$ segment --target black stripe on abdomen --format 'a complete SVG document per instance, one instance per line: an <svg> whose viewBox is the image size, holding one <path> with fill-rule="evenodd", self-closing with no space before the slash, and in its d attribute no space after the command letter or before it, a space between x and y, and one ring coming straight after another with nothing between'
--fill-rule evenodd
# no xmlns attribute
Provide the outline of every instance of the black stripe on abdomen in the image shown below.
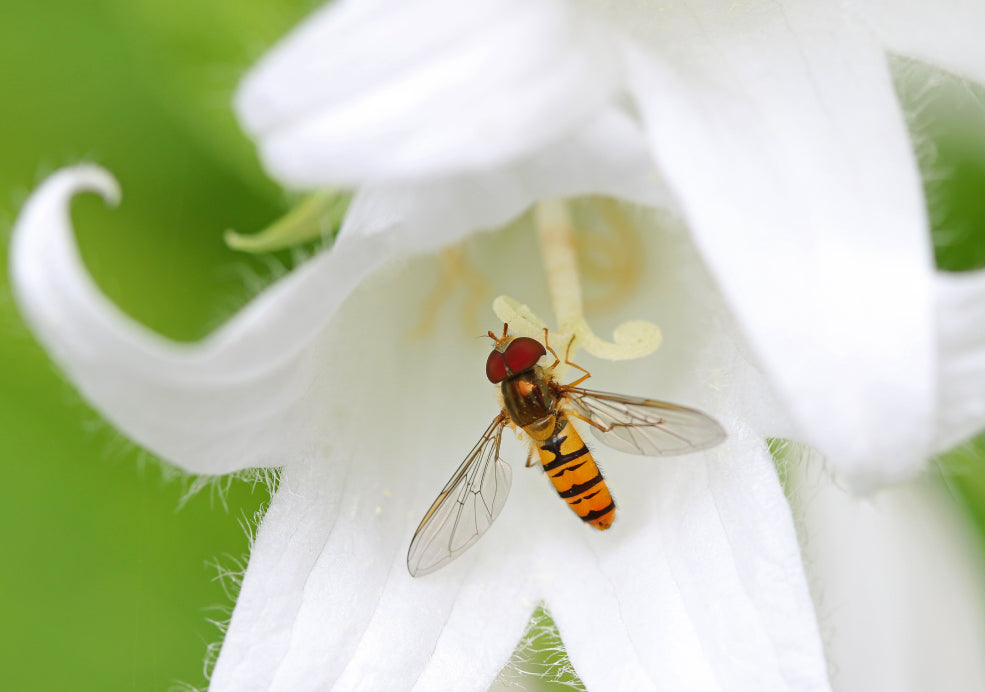
<svg viewBox="0 0 985 692"><path fill-rule="evenodd" d="M572 498L590 489L595 486L603 480L601 473L597 473L595 477L584 483L575 485L567 490L557 493L563 498Z"/></svg>
<svg viewBox="0 0 985 692"><path fill-rule="evenodd" d="M590 522L599 519L615 509L614 501L607 506L599 510L594 510L580 517L586 522Z"/></svg>
<svg viewBox="0 0 985 692"><path fill-rule="evenodd" d="M583 497L573 501L569 501L569 505L573 506L579 504L584 501L588 501L592 498L598 495L602 491L600 490L595 491L595 492L588 494Z"/></svg>
<svg viewBox="0 0 985 692"><path fill-rule="evenodd" d="M554 435L539 446L541 450L549 452L553 454L555 458L550 462L543 465L544 470L548 472L561 466L569 462L576 460L588 453L587 447L583 444L579 449L563 455L560 450L562 445L568 436Z"/></svg>
<svg viewBox="0 0 985 692"><path fill-rule="evenodd" d="M580 462L582 463L575 464L566 468L563 468L555 473L550 474L552 478L560 478L565 474L571 472L571 473L575 472L584 465L588 462Z"/></svg>

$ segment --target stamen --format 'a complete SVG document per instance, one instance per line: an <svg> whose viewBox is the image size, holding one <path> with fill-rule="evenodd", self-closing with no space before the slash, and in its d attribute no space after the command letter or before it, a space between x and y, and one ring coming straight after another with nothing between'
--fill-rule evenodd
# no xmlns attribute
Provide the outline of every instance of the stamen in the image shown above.
<svg viewBox="0 0 985 692"><path fill-rule="evenodd" d="M259 233L247 235L241 234L231 229L227 230L224 236L225 243L233 249L251 253L261 253L270 252L324 238L333 239L339 228L347 210L351 198L351 194L334 191L323 191L306 196L289 212Z"/></svg>
<svg viewBox="0 0 985 692"><path fill-rule="evenodd" d="M467 291L462 309L462 318L466 333L473 334L480 330L478 318L479 308L488 298L489 290L487 282L483 276L471 266L465 244L460 244L444 249L441 254L441 272L438 281L425 298L420 320L408 335L413 339L424 338L435 328L438 311L451 297L460 283L464 283Z"/></svg>
<svg viewBox="0 0 985 692"><path fill-rule="evenodd" d="M558 325L554 337L563 349L571 342L571 355L577 347L583 347L591 354L606 360L623 360L639 358L650 354L658 348L662 339L659 327L649 322L640 320L623 323L614 332L612 342L597 337L585 321L574 243L572 237L572 221L566 205L560 200L540 202L535 210L535 218L538 228L549 289ZM517 335L541 338L545 324L530 308L507 296L501 296L493 302L493 310L500 319L510 323L511 330Z"/></svg>
<svg viewBox="0 0 985 692"><path fill-rule="evenodd" d="M582 276L593 279L606 286L607 291L585 299L585 309L588 314L597 314L610 311L628 301L639 287L644 269L644 248L641 238L619 203L610 198L592 198L589 202L608 232L604 234L595 232L577 236L578 259Z"/></svg>

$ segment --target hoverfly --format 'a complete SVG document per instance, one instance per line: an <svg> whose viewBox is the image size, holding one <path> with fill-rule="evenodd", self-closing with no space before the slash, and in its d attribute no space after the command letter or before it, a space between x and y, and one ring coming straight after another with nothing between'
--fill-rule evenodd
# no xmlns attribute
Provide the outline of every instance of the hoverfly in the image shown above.
<svg viewBox="0 0 985 692"><path fill-rule="evenodd" d="M611 527L616 508L605 481L593 457L571 422L572 417L586 422L599 440L620 451L649 456L664 456L694 452L714 447L725 439L725 432L718 422L698 410L655 400L581 389L577 386L590 376L589 372L565 358L565 362L585 373L569 385L559 384L553 374L561 359L548 343L548 330L544 329L544 343L532 338L508 336L508 323L499 338L490 330L489 335L496 343L486 362L487 379L501 386L503 407L432 504L414 534L407 556L408 571L415 577L428 574L451 562L476 542L498 516L505 503L511 482L511 467L500 458L500 443L504 427L521 428L529 439L531 448L526 467L532 466L536 454L558 494L584 522L602 531ZM536 363L550 351L555 362L544 369Z"/></svg>

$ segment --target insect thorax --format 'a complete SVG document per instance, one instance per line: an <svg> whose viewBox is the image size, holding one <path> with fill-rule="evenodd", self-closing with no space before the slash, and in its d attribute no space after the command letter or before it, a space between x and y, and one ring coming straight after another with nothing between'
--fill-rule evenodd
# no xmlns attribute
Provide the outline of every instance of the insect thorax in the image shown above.
<svg viewBox="0 0 985 692"><path fill-rule="evenodd" d="M537 439L541 439L539 435L533 434L543 428L548 437L554 428L555 398L541 368L536 366L532 369L510 376L500 384L505 408L514 423L524 428Z"/></svg>

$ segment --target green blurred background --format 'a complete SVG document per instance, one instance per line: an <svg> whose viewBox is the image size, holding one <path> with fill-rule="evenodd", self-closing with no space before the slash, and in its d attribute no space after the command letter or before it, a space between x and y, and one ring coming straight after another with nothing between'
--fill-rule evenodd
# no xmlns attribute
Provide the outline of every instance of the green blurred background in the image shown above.
<svg viewBox="0 0 985 692"><path fill-rule="evenodd" d="M77 235L86 261L104 291L128 313L163 334L179 340L197 339L223 320L288 260L244 257L223 246L223 229L258 230L287 211L290 200L259 169L250 143L239 132L228 106L233 88L246 67L314 5L311 1L209 0L102 0L25 3L0 0L0 222L8 229L28 191L55 168L84 160L96 161L114 172L123 185L124 203L112 210L90 195L74 204ZM0 690L164 690L184 684L203 686L206 646L221 636L208 619L224 620L232 604L213 562L233 568L248 548L242 524L269 500L266 488L239 481L187 495L191 480L175 476L101 422L60 377L23 327L6 282L6 243L2 244L0 308L0 463L8 490L0 504L0 595ZM926 74L913 65L901 65L902 91L919 107L918 146L927 170L940 265L955 270L985 266L985 120L982 94L942 78L933 104L927 103ZM985 480L979 453L964 452L944 462L956 497L985 537Z"/></svg>
<svg viewBox="0 0 985 692"><path fill-rule="evenodd" d="M231 313L271 271L266 263L228 250L222 242L223 229L257 230L286 210L284 194L262 174L250 143L240 133L229 107L232 89L247 66L312 7L313 2L238 0L112 0L24 2L1 1L0 19L0 224L8 228L28 191L55 168L87 159L104 165L120 179L125 199L119 209L108 209L92 194L74 204L79 241L86 260L104 291L127 312L166 336L184 340L199 338ZM211 562L232 566L248 549L242 523L269 499L265 488L233 481L224 497L209 487L178 508L190 482L165 478L160 465L125 441L82 403L26 332L9 295L4 241L0 301L0 462L7 491L0 505L0 613L0 690L166 690L181 681L201 687L206 646L221 636L208 619L224 620L231 604Z"/></svg>

